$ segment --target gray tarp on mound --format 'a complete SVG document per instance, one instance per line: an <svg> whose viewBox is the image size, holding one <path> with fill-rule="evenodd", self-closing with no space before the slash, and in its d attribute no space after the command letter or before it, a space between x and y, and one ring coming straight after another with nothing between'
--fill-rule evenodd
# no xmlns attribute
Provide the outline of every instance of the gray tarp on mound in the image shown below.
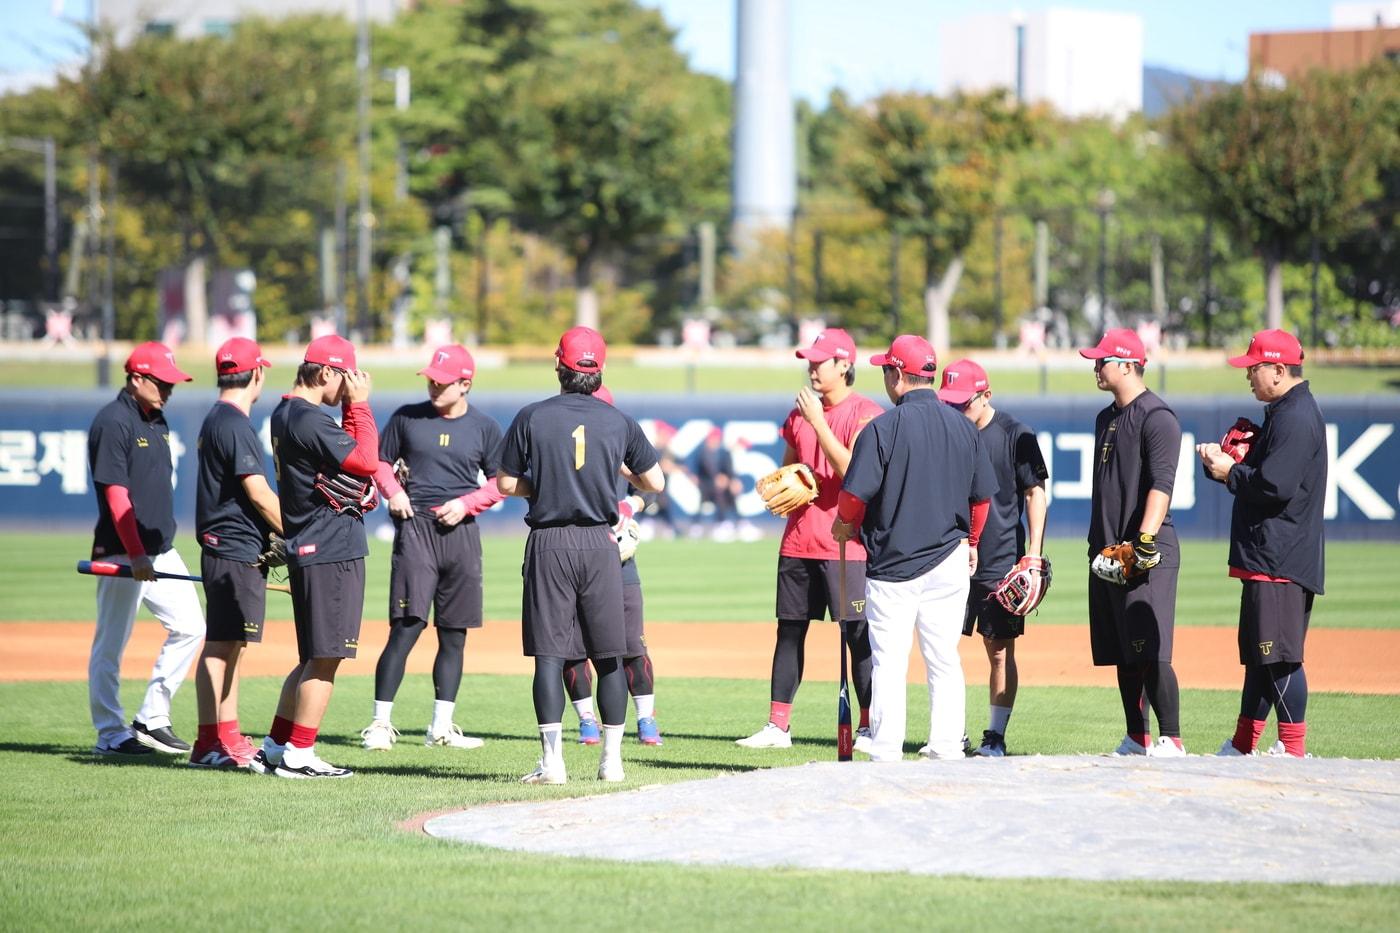
<svg viewBox="0 0 1400 933"><path fill-rule="evenodd" d="M947 762L823 763L737 774L585 798L484 806L431 819L424 829L444 839L547 854L700 864L871 870L1000 877L1357 883L1400 882L1400 762L1314 759L1192 757L1184 759L1036 756Z"/></svg>

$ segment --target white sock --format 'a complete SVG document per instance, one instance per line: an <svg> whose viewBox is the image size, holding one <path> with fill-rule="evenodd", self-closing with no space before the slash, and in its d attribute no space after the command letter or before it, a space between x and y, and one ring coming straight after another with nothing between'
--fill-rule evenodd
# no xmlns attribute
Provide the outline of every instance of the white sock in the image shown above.
<svg viewBox="0 0 1400 933"><path fill-rule="evenodd" d="M276 743L269 735L263 739L262 749L265 757L272 763L277 763L283 755L287 746L282 744Z"/></svg>
<svg viewBox="0 0 1400 933"><path fill-rule="evenodd" d="M447 732L452 723L455 709L455 701L435 700L432 721L431 730L434 735L440 735Z"/></svg>
<svg viewBox="0 0 1400 933"><path fill-rule="evenodd" d="M653 717L655 709L655 698L653 693L652 695L638 696L634 698L637 719Z"/></svg>
<svg viewBox="0 0 1400 933"><path fill-rule="evenodd" d="M1005 735L1009 719L1012 713L1012 707L990 705L989 710L990 730L998 733L1004 736Z"/></svg>
<svg viewBox="0 0 1400 933"><path fill-rule="evenodd" d="M589 696L577 700L573 700L572 704L576 711L580 720L587 720L596 718L594 711L593 698Z"/></svg>
<svg viewBox="0 0 1400 933"><path fill-rule="evenodd" d="M384 701L378 700L374 700L374 709L373 720L391 724L391 713L394 702L393 700Z"/></svg>
<svg viewBox="0 0 1400 933"><path fill-rule="evenodd" d="M550 723L548 724L540 724L539 728L543 759L547 762L557 761L562 758L561 743L562 723Z"/></svg>
<svg viewBox="0 0 1400 933"><path fill-rule="evenodd" d="M625 727L625 724L615 725L604 725L602 726L603 740L603 757L620 759Z"/></svg>
<svg viewBox="0 0 1400 933"><path fill-rule="evenodd" d="M297 766L314 756L314 745L304 749L289 743L284 746L282 760L290 766Z"/></svg>

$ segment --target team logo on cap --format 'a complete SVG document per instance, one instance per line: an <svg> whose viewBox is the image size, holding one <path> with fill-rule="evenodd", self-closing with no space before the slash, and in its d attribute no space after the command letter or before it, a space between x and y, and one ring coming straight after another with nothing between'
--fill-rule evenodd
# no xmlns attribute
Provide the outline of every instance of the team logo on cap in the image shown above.
<svg viewBox="0 0 1400 933"><path fill-rule="evenodd" d="M343 363L343 358L339 356L331 355L327 356L327 360L332 363Z"/></svg>
<svg viewBox="0 0 1400 933"><path fill-rule="evenodd" d="M945 370L945 378L949 384L955 383L961 374L959 372L952 370Z"/></svg>
<svg viewBox="0 0 1400 933"><path fill-rule="evenodd" d="M1282 357L1282 353L1278 351L1262 350L1262 356L1266 358L1273 358L1277 359Z"/></svg>
<svg viewBox="0 0 1400 933"><path fill-rule="evenodd" d="M449 355L447 352L439 350L441 351L437 351L437 361L439 364L443 364L447 362Z"/></svg>

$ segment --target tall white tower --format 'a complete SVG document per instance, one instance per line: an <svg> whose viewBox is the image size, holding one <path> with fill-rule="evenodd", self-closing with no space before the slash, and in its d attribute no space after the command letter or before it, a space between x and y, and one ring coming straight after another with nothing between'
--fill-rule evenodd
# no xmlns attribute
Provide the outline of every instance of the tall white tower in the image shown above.
<svg viewBox="0 0 1400 933"><path fill-rule="evenodd" d="M790 79L790 0L736 0L736 35L735 124L733 147L733 241L741 253L754 242L754 234L765 228L788 229L796 206L795 118Z"/></svg>

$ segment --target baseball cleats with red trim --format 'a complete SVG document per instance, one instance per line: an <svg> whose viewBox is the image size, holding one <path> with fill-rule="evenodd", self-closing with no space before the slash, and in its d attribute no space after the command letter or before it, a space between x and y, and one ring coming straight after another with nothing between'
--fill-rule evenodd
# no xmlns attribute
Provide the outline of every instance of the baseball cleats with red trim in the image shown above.
<svg viewBox="0 0 1400 933"><path fill-rule="evenodd" d="M543 784L554 785L561 785L567 783L567 775L564 760L560 758L548 761L541 759L534 770L520 779L520 783L535 785Z"/></svg>
<svg viewBox="0 0 1400 933"><path fill-rule="evenodd" d="M1125 735L1122 741L1119 745L1111 754L1114 756L1135 756L1133 755L1145 756L1149 754L1148 747L1140 744L1130 736Z"/></svg>
<svg viewBox="0 0 1400 933"><path fill-rule="evenodd" d="M662 746L663 742L656 719L652 717L642 717L637 720L638 739L641 744L651 746Z"/></svg>
<svg viewBox="0 0 1400 933"><path fill-rule="evenodd" d="M483 747L484 742L481 738L464 735L458 724L452 723L443 732L434 732L431 726L427 729L424 743L426 747L442 747L460 749L475 749Z"/></svg>
<svg viewBox="0 0 1400 933"><path fill-rule="evenodd" d="M598 721L594 718L580 719L577 743L591 746L601 743L601 733Z"/></svg>
<svg viewBox="0 0 1400 933"><path fill-rule="evenodd" d="M790 748L792 744L789 730L782 729L770 721L758 732L744 739L736 740L735 744L742 747L751 748Z"/></svg>
<svg viewBox="0 0 1400 933"><path fill-rule="evenodd" d="M1149 755L1153 757L1164 758L1183 758L1189 756L1180 739L1168 736L1160 736L1157 741L1151 748Z"/></svg>

